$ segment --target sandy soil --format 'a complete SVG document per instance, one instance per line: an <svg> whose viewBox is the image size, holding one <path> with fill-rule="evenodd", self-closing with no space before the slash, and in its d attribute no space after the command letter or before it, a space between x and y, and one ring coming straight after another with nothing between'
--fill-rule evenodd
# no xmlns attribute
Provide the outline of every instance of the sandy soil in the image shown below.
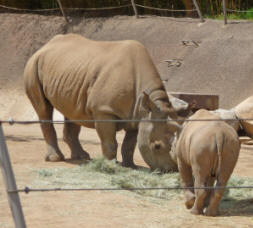
<svg viewBox="0 0 253 228"><path fill-rule="evenodd" d="M147 17L136 20L132 17L99 18L95 19L78 18L74 19L71 25L66 26L62 17L17 14L0 14L0 108L0 116L2 120L11 117L18 120L37 119L24 93L22 75L25 64L30 55L56 34L60 33L75 32L97 40L135 39L141 41L148 49L169 91L199 92L220 94L221 107L228 109L253 93L252 80L252 58L253 24L245 22L234 23L224 27L221 21L213 21L209 20L203 24L199 24L199 20ZM26 220L28 227L46 228L89 227L234 227L253 227L253 211L248 209L249 199L235 203L235 208L230 212L222 211L222 216L214 218L190 215L183 205L183 198L162 202L158 204L142 198L130 196L124 193L108 192L52 192L40 193L20 194ZM54 163L44 163L45 145L38 125L28 126L13 126L5 125L4 129L18 185L21 188L32 183L35 177L31 169L47 167L73 167L78 165L70 161ZM239 161L235 170L236 175L252 177L253 169L253 146L244 146L241 151ZM0 227L14 227L2 179L0 179ZM100 143L94 130L83 130L81 136L83 146L89 151L92 157L101 156ZM174 58L184 59L181 67L168 68L164 60ZM181 40L195 40L201 42L199 47L182 45ZM145 165L137 150L134 158L138 165ZM60 139L60 145L67 158L69 156L68 149ZM61 139L61 126L57 126L58 135ZM117 137L122 141L122 132ZM62 118L57 113L55 119Z"/></svg>
<svg viewBox="0 0 253 228"><path fill-rule="evenodd" d="M236 208L231 211L227 211L223 210L221 216L214 218L209 218L202 216L193 216L185 208L183 202L183 195L178 199L167 201L161 201L159 204L147 199L119 192L49 192L35 193L33 192L28 194L20 193L24 214L28 227L34 227L43 228L50 227L55 228L59 227L63 228L72 227L211 227L215 226L222 227L253 227L253 211L247 209L249 203L252 203L252 199L236 202ZM54 163L49 163L44 161L45 149L45 145L38 125L30 126L12 126L6 125L4 128L7 142L17 182L19 188L24 188L33 182L36 177L32 169L40 168L73 167L78 165L70 161ZM252 163L253 159L252 154L253 150L253 146L243 146L234 174L241 176L247 176L252 177L253 169ZM81 136L82 144L90 153L93 158L101 156L101 150L98 138L94 130L83 129ZM0 227L14 227L10 210L8 204L2 178L0 181ZM60 138L60 146L67 159L69 156L68 149L61 139L61 126L57 126L57 131ZM145 165L137 149L135 155L135 160L138 165L145 166ZM121 143L123 134L121 131L117 138ZM121 159L119 154L118 158Z"/></svg>

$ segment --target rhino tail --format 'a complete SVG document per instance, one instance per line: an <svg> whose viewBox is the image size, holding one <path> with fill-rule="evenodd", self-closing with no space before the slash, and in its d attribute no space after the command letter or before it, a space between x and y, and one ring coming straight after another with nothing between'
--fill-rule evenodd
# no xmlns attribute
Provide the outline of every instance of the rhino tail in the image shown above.
<svg viewBox="0 0 253 228"><path fill-rule="evenodd" d="M215 157L215 161L213 166L213 170L212 171L211 176L218 178L218 176L221 170L222 160L222 155L224 140L224 135L222 134L217 133L216 136L216 141L217 155Z"/></svg>

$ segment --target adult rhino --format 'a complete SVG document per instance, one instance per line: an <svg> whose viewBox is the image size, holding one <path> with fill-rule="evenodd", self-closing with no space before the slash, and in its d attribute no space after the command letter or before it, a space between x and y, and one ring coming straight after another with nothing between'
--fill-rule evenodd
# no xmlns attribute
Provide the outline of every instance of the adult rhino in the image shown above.
<svg viewBox="0 0 253 228"><path fill-rule="evenodd" d="M25 90L40 120L51 120L54 107L63 114L66 120L115 120L126 119L135 120L147 118L158 119L177 118L177 114L171 105L160 77L145 47L139 42L130 40L122 41L93 41L76 34L69 34L65 35L57 35L31 57L26 65L24 73ZM137 140L138 123L128 122L103 122L65 122L64 127L64 140L71 149L71 159L90 159L89 155L81 146L78 137L81 126L96 129L101 141L103 155L110 160L116 158L117 149L116 132L122 129L126 131L125 137L121 149L123 166L134 167L133 155ZM41 127L47 146L46 161L55 161L64 160L64 156L58 146L56 133L53 124L41 122ZM161 125L154 122L151 126L150 134L156 139L161 137L163 133L156 129Z"/></svg>

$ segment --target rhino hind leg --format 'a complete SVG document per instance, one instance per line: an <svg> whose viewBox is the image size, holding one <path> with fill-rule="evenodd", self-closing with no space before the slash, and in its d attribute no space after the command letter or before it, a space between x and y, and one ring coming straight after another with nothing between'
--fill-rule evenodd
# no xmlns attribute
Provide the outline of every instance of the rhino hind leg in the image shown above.
<svg viewBox="0 0 253 228"><path fill-rule="evenodd" d="M136 168L136 166L134 163L133 157L134 155L134 151L136 146L137 140L137 135L138 131L126 131L126 133L123 141L121 150L122 158L122 166L127 167Z"/></svg>
<svg viewBox="0 0 253 228"><path fill-rule="evenodd" d="M212 191L212 194L210 198L209 204L205 212L205 215L210 216L215 216L219 215L219 204L224 194L225 190L224 188L220 188ZM216 187L222 187L226 186L232 172L233 171L229 172L229 170L224 170L225 172L221 173L224 175L219 175L217 179Z"/></svg>
<svg viewBox="0 0 253 228"><path fill-rule="evenodd" d="M210 204L210 200L213 193L213 189L207 189L207 195L205 201L205 207L206 207ZM213 187L215 181L215 177L211 176L210 176L207 181L206 186L209 187Z"/></svg>
<svg viewBox="0 0 253 228"><path fill-rule="evenodd" d="M47 145L47 153L45 159L47 161L55 162L64 160L64 156L60 150L58 145L56 132L53 123L42 123L40 124L43 134L43 135ZM44 106L34 105L36 111L38 115L40 120L52 120L53 112L53 106L46 100L44 100ZM40 102L36 102L37 104L41 104Z"/></svg>
<svg viewBox="0 0 253 228"><path fill-rule="evenodd" d="M90 160L90 157L88 153L84 150L83 149L81 145L78 137L80 132L81 126L73 123L69 123L65 122L64 127L63 134L63 138L64 140L68 145L71 151L71 159L76 160L82 160L80 159ZM69 120L66 118L65 116L65 120Z"/></svg>
<svg viewBox="0 0 253 228"><path fill-rule="evenodd" d="M100 139L101 143L102 150L104 157L110 160L118 158L117 157L117 149L118 145L116 139L116 133L117 129L116 124L115 122L96 122L95 124L95 128L97 132ZM113 119L113 117L108 115L102 115L104 116L98 115L100 116L95 116L95 119L109 120Z"/></svg>
<svg viewBox="0 0 253 228"><path fill-rule="evenodd" d="M180 173L181 179L181 185L183 188L192 187L194 186L193 178L192 174L192 170L190 166L189 166L179 159L178 160L178 168ZM195 201L195 197L194 190L192 189L186 189L184 190L185 198L185 205L187 209L191 209L193 206Z"/></svg>
<svg viewBox="0 0 253 228"><path fill-rule="evenodd" d="M205 182L204 178L198 177L195 176L195 181L194 185L195 189L195 201L193 206L190 212L196 215L203 214L203 210L205 205L205 201L207 196L207 190L205 189L201 189L205 187ZM199 189L197 188L201 188Z"/></svg>

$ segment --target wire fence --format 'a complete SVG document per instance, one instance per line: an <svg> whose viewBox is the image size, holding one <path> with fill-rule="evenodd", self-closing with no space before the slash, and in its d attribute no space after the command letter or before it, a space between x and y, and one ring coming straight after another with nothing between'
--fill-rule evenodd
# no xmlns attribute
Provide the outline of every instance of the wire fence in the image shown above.
<svg viewBox="0 0 253 228"><path fill-rule="evenodd" d="M70 22L69 21L64 11L72 12L85 11L101 11L114 10L133 7L132 8L137 19L139 15L137 8L140 8L154 11L163 12L193 12L197 12L199 17L203 23L204 21L203 17L201 11L201 10L196 0L193 0L193 4L195 8L191 9L173 9L161 8L149 6L138 4L133 0L130 2L132 3L122 5L105 7L93 8L77 8L63 7L60 5L61 6L57 8L39 9L29 9L12 7L0 4L0 8L7 10L18 12L42 13L49 12L55 12L57 11L62 13L62 14L65 18L66 22ZM223 0L222 3L224 18L224 23L227 24L227 13L253 13L253 11L251 10L243 10L231 9L226 6L226 2L227 1Z"/></svg>
<svg viewBox="0 0 253 228"><path fill-rule="evenodd" d="M179 10L175 9L169 9L159 8L147 6L144 6L139 4L135 4L136 6L141 8L153 10L162 11L177 12L193 12L198 10L194 9L188 10L186 9Z"/></svg>
<svg viewBox="0 0 253 228"><path fill-rule="evenodd" d="M15 223L20 225L16 227L26 227L21 205L19 199L18 193L42 192L57 191L138 191L151 190L149 191L165 190L208 189L208 190L225 189L253 189L253 186L229 186L195 187L183 187L177 186L159 187L125 188L38 188L38 189L26 187L23 189L18 189L16 184L9 157L5 142L4 135L2 131L1 124L11 124L9 125L20 124L24 125L50 123L54 124L77 123L83 123L87 122L92 123L100 122L105 123L109 123L116 122L114 123L145 122L162 122L179 121L183 122L196 121L234 121L238 122L247 121L253 121L251 118L221 119L155 119L127 119L85 120L26 120L22 121L11 118L8 120L0 120L0 139L1 143L0 156L0 165L3 169L4 176L6 183L8 196L12 210ZM154 10L164 12L197 12L201 20L204 21L200 10L195 0L193 0L195 8L190 10L184 9L169 9L159 8L135 4L133 0L132 0L130 4L116 6L96 8L61 8L63 7L46 9L23 9L1 5L0 8L18 12L53 12L60 11L68 23L68 19L65 15L64 11L91 11L112 10L133 7L134 12L136 17L138 17L138 12L136 7L150 10ZM224 23L227 24L227 12L236 13L253 13L253 11L247 10L235 10L227 8L224 0L223 1Z"/></svg>
<svg viewBox="0 0 253 228"><path fill-rule="evenodd" d="M113 119L109 120L63 120L59 121L51 120L21 121L16 121L12 118L9 118L9 120L4 120L0 121L0 166L2 170L3 175L6 186L6 191L8 196L9 202L11 208L14 221L17 227L26 228L25 220L21 204L19 197L19 193L25 193L27 194L33 192L72 191L70 192L77 191L141 191L150 190L148 191L167 190L169 191L174 190L184 190L188 189L192 190L199 189L213 190L224 189L224 190L231 189L253 189L253 186L213 186L197 187L193 186L187 187L178 186L158 187L151 187L119 188L32 188L26 187L23 189L18 189L17 187L15 178L8 152L2 127L2 124L7 124L7 123L11 125L16 124L21 124L52 123L61 124L73 122L120 122L118 123L127 122L140 122L144 121L153 122L157 122L178 121L178 119L171 120L163 119L155 119L125 120L117 120ZM189 119L187 118L182 121L249 121L253 119Z"/></svg>
<svg viewBox="0 0 253 228"><path fill-rule="evenodd" d="M207 190L226 189L253 189L253 186L216 186L196 187L183 187L177 186L173 187L150 187L130 188L32 188L26 187L23 189L11 190L7 190L8 193L17 193L21 192L27 194L31 192L41 192L60 191L136 191L155 190L190 190L203 189Z"/></svg>
<svg viewBox="0 0 253 228"><path fill-rule="evenodd" d="M225 121L232 122L253 121L253 118L234 118L214 119L192 119L188 118L170 119L119 119L100 119L74 120L67 119L65 120L15 120L12 118L7 119L9 120L0 120L0 124L8 124L12 125L16 124L25 125L35 124L50 123L54 124L75 123L97 123L95 122L102 123L127 123L152 122L194 122L200 121L198 122L215 121L219 121L223 122Z"/></svg>
<svg viewBox="0 0 253 228"><path fill-rule="evenodd" d="M23 11L30 12L41 12L52 11L56 11L60 10L60 8L56 8L44 9L31 9L19 8L11 7L3 5L0 4L0 8L1 8L14 11L21 11L25 12Z"/></svg>
<svg viewBox="0 0 253 228"><path fill-rule="evenodd" d="M77 10L75 11L84 10L88 11L103 10L110 10L124 8L133 6L130 4L126 4L124 5L108 7L94 8L63 8L66 10ZM60 8L56 8L40 9L30 9L18 8L6 6L0 4L0 8L2 8L15 11L19 11L36 12L53 11L60 11Z"/></svg>
<svg viewBox="0 0 253 228"><path fill-rule="evenodd" d="M61 5L60 1L59 2L60 4L57 4L61 7L57 8L47 9L23 9L12 7L7 6L0 4L0 8L13 11L24 12L44 12L61 11L62 14L65 18L67 22L69 22L68 18L64 15L66 15L65 11L69 11L67 12L74 11L74 12L81 11L92 11L111 10L120 9L125 8L132 7L135 15L137 19L139 17L139 13L137 9L137 7L139 8L151 10L161 12L192 12L197 11L198 14L202 22L203 21L204 21L198 5L196 1L197 0L192 0L194 1L195 9L169 9L147 6L135 3L134 0L131 0L131 4L127 4L115 6L108 7L90 8L72 8L66 7L66 8L62 6Z"/></svg>

